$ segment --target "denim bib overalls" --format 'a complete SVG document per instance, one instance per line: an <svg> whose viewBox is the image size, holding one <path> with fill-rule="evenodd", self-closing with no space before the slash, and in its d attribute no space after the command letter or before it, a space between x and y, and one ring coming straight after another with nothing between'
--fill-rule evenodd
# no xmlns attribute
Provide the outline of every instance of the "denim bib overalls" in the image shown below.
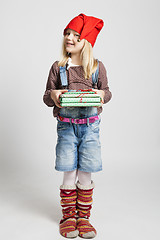
<svg viewBox="0 0 160 240"><path fill-rule="evenodd" d="M86 172L97 172L102 170L101 150L101 146L99 138L99 134L100 114L99 119L92 123L87 120L87 124L79 124L68 122L64 122L57 120L57 133L58 139L57 137L56 154L56 162L55 169L59 171L72 171L76 169ZM97 115L97 107L64 107L60 109L59 116L69 118L87 118ZM66 88L68 84L66 72L66 64L64 67L60 67L60 74L61 82L62 86ZM92 80L93 86L98 82L99 66L99 62L96 72L92 74Z"/></svg>

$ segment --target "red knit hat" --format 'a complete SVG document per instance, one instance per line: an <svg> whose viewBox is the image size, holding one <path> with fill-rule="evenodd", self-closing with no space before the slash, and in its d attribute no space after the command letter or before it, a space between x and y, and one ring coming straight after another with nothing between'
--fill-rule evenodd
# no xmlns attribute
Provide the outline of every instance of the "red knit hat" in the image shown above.
<svg viewBox="0 0 160 240"><path fill-rule="evenodd" d="M65 34L66 29L70 28L71 29L79 33L80 35L80 39L85 39L89 41L91 43L92 47L94 46L97 36L101 30L104 24L103 20L90 16L85 16L87 15L80 13L82 14L80 14L71 20L64 30L64 33L62 34Z"/></svg>

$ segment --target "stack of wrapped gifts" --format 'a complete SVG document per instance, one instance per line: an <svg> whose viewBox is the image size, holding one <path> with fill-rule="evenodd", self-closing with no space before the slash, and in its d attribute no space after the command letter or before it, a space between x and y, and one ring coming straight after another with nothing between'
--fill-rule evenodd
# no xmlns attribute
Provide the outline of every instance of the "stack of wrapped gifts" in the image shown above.
<svg viewBox="0 0 160 240"><path fill-rule="evenodd" d="M60 105L64 107L78 107L95 106L101 106L101 97L93 91L91 90L93 89L88 89L90 90L69 90L69 91L64 93L60 95Z"/></svg>

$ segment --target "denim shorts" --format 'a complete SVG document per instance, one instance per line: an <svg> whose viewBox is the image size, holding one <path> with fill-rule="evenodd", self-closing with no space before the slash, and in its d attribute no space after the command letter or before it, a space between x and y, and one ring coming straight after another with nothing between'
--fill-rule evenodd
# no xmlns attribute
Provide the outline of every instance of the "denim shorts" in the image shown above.
<svg viewBox="0 0 160 240"><path fill-rule="evenodd" d="M102 170L101 150L101 146L99 136L99 132L100 128L99 127L101 119L99 114L99 119L93 123L83 124L79 124L68 122L64 122L57 120L57 135L56 156L56 160L55 169L59 171L72 171L76 169L86 172L97 172ZM86 118L97 115L97 107L66 107L61 109L59 115L63 117L74 118Z"/></svg>

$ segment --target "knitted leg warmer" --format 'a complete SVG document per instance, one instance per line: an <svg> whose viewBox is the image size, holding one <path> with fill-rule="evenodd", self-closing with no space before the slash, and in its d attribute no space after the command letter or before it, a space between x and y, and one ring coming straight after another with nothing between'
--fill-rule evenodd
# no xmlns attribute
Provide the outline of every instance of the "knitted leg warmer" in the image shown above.
<svg viewBox="0 0 160 240"><path fill-rule="evenodd" d="M76 185L70 186L65 185L61 185L60 188L60 192L61 202L63 217L61 220L59 225L60 229L60 234L64 237L69 238L73 238L77 237L79 232L78 231L76 228L76 202L77 196Z"/></svg>
<svg viewBox="0 0 160 240"><path fill-rule="evenodd" d="M77 222L77 228L79 232L79 236L86 239L93 238L95 237L97 233L94 227L89 223L90 211L92 207L92 198L94 186L93 180L89 186L81 185L78 180L77 185L78 194L77 199L77 213L78 217Z"/></svg>

